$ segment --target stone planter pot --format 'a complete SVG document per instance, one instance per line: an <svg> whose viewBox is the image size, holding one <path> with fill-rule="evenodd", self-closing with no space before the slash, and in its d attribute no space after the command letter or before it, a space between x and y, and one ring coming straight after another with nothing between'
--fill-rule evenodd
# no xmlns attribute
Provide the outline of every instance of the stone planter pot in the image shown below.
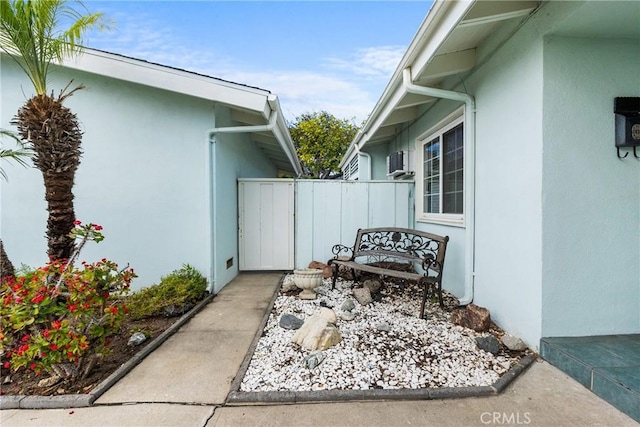
<svg viewBox="0 0 640 427"><path fill-rule="evenodd" d="M304 290L299 295L299 299L305 299L309 300L316 299L316 294L313 290L322 283L323 278L322 276L323 270L319 269L301 269L299 270L294 270L294 281L297 287Z"/></svg>

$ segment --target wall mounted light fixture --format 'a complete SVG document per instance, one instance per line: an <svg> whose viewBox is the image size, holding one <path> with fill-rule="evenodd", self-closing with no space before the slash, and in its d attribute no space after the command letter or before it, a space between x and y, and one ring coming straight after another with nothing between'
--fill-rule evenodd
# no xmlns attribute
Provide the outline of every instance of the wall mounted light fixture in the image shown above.
<svg viewBox="0 0 640 427"><path fill-rule="evenodd" d="M636 158L640 159L636 151L637 147L640 146L640 97L616 97L614 101L615 125L615 144L617 151L618 158L623 159L628 156L628 152L623 156L620 155L620 148L629 148L633 147L633 153Z"/></svg>

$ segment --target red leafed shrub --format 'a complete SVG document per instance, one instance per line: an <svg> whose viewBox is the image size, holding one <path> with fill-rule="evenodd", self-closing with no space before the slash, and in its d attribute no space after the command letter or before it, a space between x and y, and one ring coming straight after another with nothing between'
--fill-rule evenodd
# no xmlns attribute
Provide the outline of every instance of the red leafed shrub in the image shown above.
<svg viewBox="0 0 640 427"><path fill-rule="evenodd" d="M122 298L129 292L130 283L136 276L134 270L128 267L119 269L116 263L106 259L90 264L83 261L78 269L74 264L84 244L89 240L100 242L103 238L101 226L94 224L83 225L77 220L72 234L79 242L70 260L52 261L34 271L3 281L0 285L0 312L1 316L0 339L0 351L3 369L31 369L37 372L43 371L71 380L83 378L108 350L110 336L117 332L127 312Z"/></svg>

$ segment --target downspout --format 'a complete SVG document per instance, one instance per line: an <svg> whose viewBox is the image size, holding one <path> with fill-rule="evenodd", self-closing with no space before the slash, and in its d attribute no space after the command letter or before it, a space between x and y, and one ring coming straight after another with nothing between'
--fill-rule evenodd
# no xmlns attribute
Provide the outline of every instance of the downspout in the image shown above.
<svg viewBox="0 0 640 427"><path fill-rule="evenodd" d="M465 259L465 294L460 300L460 305L466 305L472 302L474 297L475 261L475 147L476 143L475 134L475 98L469 94L453 91L415 85L412 80L411 69L408 67L403 70L403 87L406 92L410 93L463 102L465 103L465 174L467 178L465 185L466 192L465 209L465 222L466 236L465 243L467 249Z"/></svg>
<svg viewBox="0 0 640 427"><path fill-rule="evenodd" d="M207 131L207 141L209 148L208 152L209 156L209 183L210 187L209 196L210 222L210 243L210 255L211 263L209 275L210 285L210 293L214 295L217 282L217 254L215 240L217 234L217 220L216 216L217 202L217 181L216 177L217 149L216 151L217 142L216 135L222 133L246 133L272 131L277 124L277 111L271 110L268 124L264 125L248 126L215 127Z"/></svg>

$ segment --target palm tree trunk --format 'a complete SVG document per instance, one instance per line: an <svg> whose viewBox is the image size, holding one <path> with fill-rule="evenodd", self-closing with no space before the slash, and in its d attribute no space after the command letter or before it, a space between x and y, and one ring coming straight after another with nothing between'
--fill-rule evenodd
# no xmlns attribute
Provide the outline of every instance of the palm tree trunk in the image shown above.
<svg viewBox="0 0 640 427"><path fill-rule="evenodd" d="M14 267L5 251L2 240L0 238L0 281L6 278L15 278L15 272Z"/></svg>
<svg viewBox="0 0 640 427"><path fill-rule="evenodd" d="M49 216L47 221L48 255L51 260L68 260L74 249L74 241L69 235L73 228L73 224L75 217L72 188L74 181L74 171L59 172L53 171L45 171L43 173L45 188L45 199L47 203Z"/></svg>
<svg viewBox="0 0 640 427"><path fill-rule="evenodd" d="M45 198L49 214L47 225L48 255L51 260L66 260L70 258L74 248L74 239L68 236L74 226L75 216L73 204L74 197L72 191L75 173L80 162L81 151L80 147L82 134L75 114L62 104L63 100L82 87L81 86L57 97L44 95L38 95L28 100L24 106L20 108L12 124L16 124L21 138L29 143L34 152L33 163L42 172L45 188Z"/></svg>

